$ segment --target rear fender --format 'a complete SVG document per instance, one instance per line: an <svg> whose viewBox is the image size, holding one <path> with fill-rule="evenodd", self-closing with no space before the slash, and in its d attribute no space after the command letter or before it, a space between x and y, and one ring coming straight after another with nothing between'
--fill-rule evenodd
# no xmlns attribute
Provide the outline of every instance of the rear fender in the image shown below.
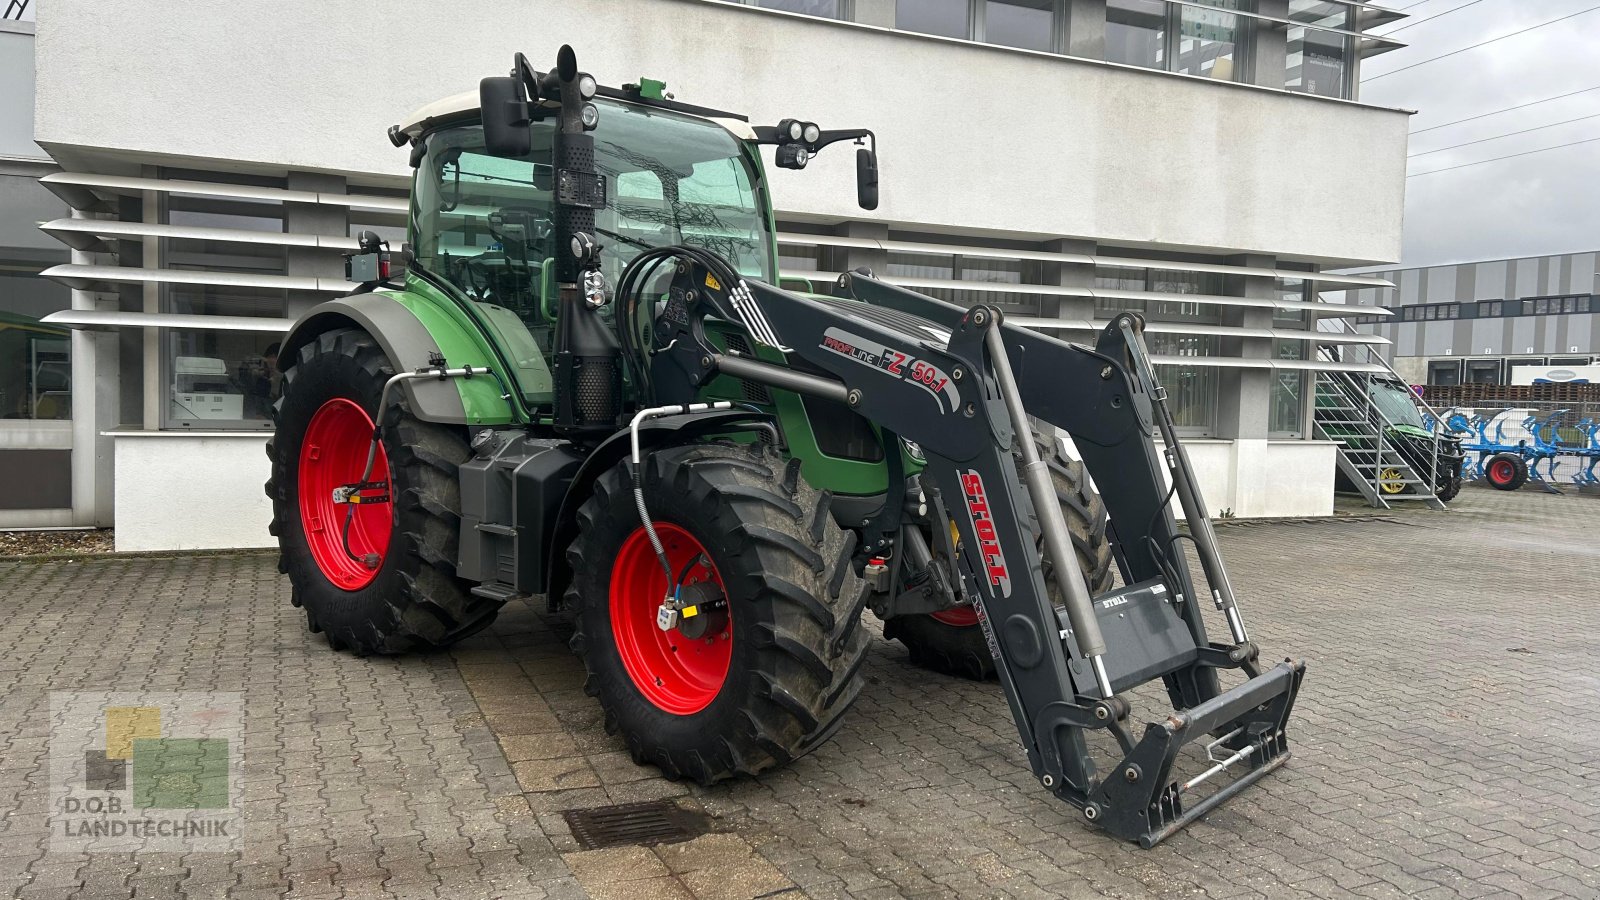
<svg viewBox="0 0 1600 900"><path fill-rule="evenodd" d="M443 355L450 367L498 368L481 340L425 298L408 292L377 291L327 301L311 309L294 324L284 341L279 357L292 363L301 348L323 333L340 328L359 328L372 336L398 372L427 366L435 355ZM511 403L503 399L493 378L457 379L443 380L409 380L401 383L409 407L420 420L449 424L476 425L506 424L517 420ZM506 372L507 388L514 389Z"/></svg>

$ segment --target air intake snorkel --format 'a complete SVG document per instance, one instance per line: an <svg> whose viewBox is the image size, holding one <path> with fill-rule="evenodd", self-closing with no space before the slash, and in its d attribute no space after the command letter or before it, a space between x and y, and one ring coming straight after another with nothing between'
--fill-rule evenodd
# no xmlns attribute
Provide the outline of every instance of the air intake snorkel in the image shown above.
<svg viewBox="0 0 1600 900"><path fill-rule="evenodd" d="M609 435L618 428L622 397L621 350L615 335L596 313L608 300L600 269L600 246L595 239L595 211L607 207L607 180L595 169L593 131L599 120L599 111L591 101L599 89L593 76L578 70L574 49L562 46L555 71L537 73L518 52L510 77L484 79L479 86L486 145L492 155L525 158L531 151L530 123L557 116L553 150L555 279L559 300L559 314L554 346L555 430L564 437L579 439Z"/></svg>

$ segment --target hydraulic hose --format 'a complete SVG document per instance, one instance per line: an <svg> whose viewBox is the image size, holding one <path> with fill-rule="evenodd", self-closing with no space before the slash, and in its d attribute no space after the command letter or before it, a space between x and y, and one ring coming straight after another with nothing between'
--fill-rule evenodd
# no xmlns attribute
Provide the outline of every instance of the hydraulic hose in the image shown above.
<svg viewBox="0 0 1600 900"><path fill-rule="evenodd" d="M636 413L630 424L630 441L633 494L640 520L665 576L668 596L673 594L675 586L675 575L649 514L642 485L642 456L639 438L640 425L647 419L688 414L711 410L732 410L734 403L727 401L718 402L663 406L643 409Z"/></svg>

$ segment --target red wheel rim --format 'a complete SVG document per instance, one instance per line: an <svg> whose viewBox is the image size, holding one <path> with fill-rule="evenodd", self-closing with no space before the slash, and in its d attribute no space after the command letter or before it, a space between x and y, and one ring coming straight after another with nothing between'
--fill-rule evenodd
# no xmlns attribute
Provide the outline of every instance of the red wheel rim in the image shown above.
<svg viewBox="0 0 1600 900"><path fill-rule="evenodd" d="M732 652L731 604L722 611L721 626L699 639L688 638L678 630L662 631L657 624L657 614L667 589L667 580L642 525L625 540L614 563L610 581L609 607L613 636L621 659L636 688L655 706L674 715L691 715L707 707L720 692L729 671ZM687 569L683 585L709 580L723 588L722 580L714 565L690 562L701 556L711 557L702 544L684 528L668 523L654 524L675 577Z"/></svg>
<svg viewBox="0 0 1600 900"><path fill-rule="evenodd" d="M969 605L939 611L930 614L935 620L948 625L959 627L964 627L977 625L979 620L975 609Z"/></svg>
<svg viewBox="0 0 1600 900"><path fill-rule="evenodd" d="M349 591L362 589L376 577L388 549L392 528L392 506L388 503L351 506L333 503L333 489L360 481L375 425L364 410L351 400L337 397L323 404L312 417L299 451L298 496L303 530L313 559L324 576L337 587ZM384 449L380 443L367 481L388 483L390 474ZM379 565L370 569L357 558L375 554ZM348 512L350 518L347 555L343 526Z"/></svg>
<svg viewBox="0 0 1600 900"><path fill-rule="evenodd" d="M1498 460L1491 463L1489 474L1491 480L1498 484L1509 484L1514 477L1515 469L1509 460Z"/></svg>

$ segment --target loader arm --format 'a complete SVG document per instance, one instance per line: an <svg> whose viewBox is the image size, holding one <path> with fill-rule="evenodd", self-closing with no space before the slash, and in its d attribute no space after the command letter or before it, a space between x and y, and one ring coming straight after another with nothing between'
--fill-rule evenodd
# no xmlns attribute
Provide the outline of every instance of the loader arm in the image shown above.
<svg viewBox="0 0 1600 900"><path fill-rule="evenodd" d="M1004 325L1000 311L982 305L965 310L858 275L843 278L840 288L870 303L808 298L702 266L704 257L681 259L656 331L655 382L695 388L719 373L836 402L921 446L928 461L921 480L950 510L960 537L959 586L977 613L1030 765L1042 784L1111 832L1151 846L1287 760L1284 728L1304 667L1287 661L1263 674L1241 627L1228 645L1208 642L1168 502L1174 493L1188 506L1199 498L1146 355L1138 316L1120 316L1093 350ZM1088 596L1052 490L1027 436L1029 414L1071 433L1110 510L1126 587L1096 598ZM755 340L784 351L802 364L787 368L719 351L705 340L701 320L708 315L742 322ZM1122 691L1162 676L1176 711L1134 739ZM1181 784L1170 776L1182 746L1210 734L1210 770ZM1093 728L1112 732L1124 756L1107 774L1098 773L1083 736ZM1215 596L1224 577L1207 522L1190 530ZM1194 788L1237 765L1245 772L1231 784L1197 801ZM1050 602L1039 544L1050 557L1065 609ZM1216 668L1241 668L1249 679L1227 692L1218 687ZM1163 430L1174 490L1168 495L1153 432Z"/></svg>

